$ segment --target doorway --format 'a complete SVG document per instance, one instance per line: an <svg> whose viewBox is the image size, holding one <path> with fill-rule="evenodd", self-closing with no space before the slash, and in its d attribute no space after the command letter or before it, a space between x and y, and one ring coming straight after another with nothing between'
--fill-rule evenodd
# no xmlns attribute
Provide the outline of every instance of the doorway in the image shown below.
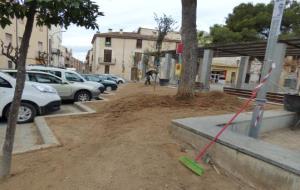
<svg viewBox="0 0 300 190"><path fill-rule="evenodd" d="M109 65L105 65L105 69L104 73L107 74L109 74L110 70L110 66Z"/></svg>

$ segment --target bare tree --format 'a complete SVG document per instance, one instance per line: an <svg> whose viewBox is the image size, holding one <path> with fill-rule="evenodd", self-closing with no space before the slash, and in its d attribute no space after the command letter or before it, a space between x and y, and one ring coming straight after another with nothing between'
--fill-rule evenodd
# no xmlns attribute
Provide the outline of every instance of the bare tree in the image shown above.
<svg viewBox="0 0 300 190"><path fill-rule="evenodd" d="M181 33L183 45L183 60L179 86L177 96L183 98L190 98L194 96L194 86L196 75L197 61L198 57L197 52L197 43L198 45L197 39L196 18L197 0L182 0L182 22Z"/></svg>
<svg viewBox="0 0 300 190"><path fill-rule="evenodd" d="M10 42L6 47L3 41L1 40L0 39L1 47L1 51L2 55L3 55L13 62L15 66L16 66L16 65L18 61L19 56L19 52L18 48L14 48Z"/></svg>
<svg viewBox="0 0 300 190"><path fill-rule="evenodd" d="M168 15L164 14L160 17L156 14L154 12L154 20L156 21L157 25L157 29L158 33L156 43L156 47L155 45L156 50L155 54L155 58L154 63L155 61L155 67L158 74L159 69L160 61L162 46L164 40L167 34L172 31L174 26L176 22L171 16L166 16ZM155 79L155 83L156 85L157 75L156 73ZM154 86L155 88L155 85Z"/></svg>

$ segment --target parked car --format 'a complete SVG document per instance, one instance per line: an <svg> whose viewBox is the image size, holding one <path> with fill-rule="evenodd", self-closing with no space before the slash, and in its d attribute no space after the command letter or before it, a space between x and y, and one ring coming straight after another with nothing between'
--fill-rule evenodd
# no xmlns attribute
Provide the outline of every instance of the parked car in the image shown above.
<svg viewBox="0 0 300 190"><path fill-rule="evenodd" d="M57 93L55 89L48 85L42 84L26 81L25 84L20 105L18 119L17 118L18 123L24 123L32 121L36 115L41 115L46 114L50 112L56 111L60 109L61 99ZM0 117L8 118L9 114L9 109L15 92L16 80L12 77L0 71Z"/></svg>
<svg viewBox="0 0 300 190"><path fill-rule="evenodd" d="M110 74L105 74L115 80L117 83L118 84L122 84L126 82L125 79L122 78L116 75Z"/></svg>
<svg viewBox="0 0 300 190"><path fill-rule="evenodd" d="M100 76L105 80L107 80L115 82L118 84L119 84L117 80L111 77L110 75L106 74L98 74L98 76Z"/></svg>
<svg viewBox="0 0 300 190"><path fill-rule="evenodd" d="M74 71L60 68L54 67L38 66L32 65L26 66L27 70L31 70L38 71L47 72L52 74L56 76L61 78L63 81L64 82L66 81L72 83L83 83L83 84L98 88L101 92L102 93L103 93L105 89L104 85L101 84L96 82L90 81L88 81L81 76L81 75Z"/></svg>
<svg viewBox="0 0 300 190"><path fill-rule="evenodd" d="M100 94L100 90L96 87L93 87L89 85L86 85L82 83L71 83L66 81L62 81L62 79L53 75L49 73L37 71L26 71L26 80L29 81L47 84L47 85L51 86L56 89L62 100L83 101L88 101L92 99L93 98L98 98ZM1 70L6 73L7 73L13 77L15 78L16 76L17 71L15 70Z"/></svg>
<svg viewBox="0 0 300 190"><path fill-rule="evenodd" d="M110 89L111 90L117 90L118 86L116 82L110 80L106 80L105 77L104 77L97 75L87 74L83 74L85 75L82 75L86 80L91 81L98 82L104 85L105 89L106 90Z"/></svg>

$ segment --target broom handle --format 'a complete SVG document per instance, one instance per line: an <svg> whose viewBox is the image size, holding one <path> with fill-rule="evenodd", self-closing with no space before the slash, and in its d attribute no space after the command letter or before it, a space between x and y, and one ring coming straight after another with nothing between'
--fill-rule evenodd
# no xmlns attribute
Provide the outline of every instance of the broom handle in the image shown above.
<svg viewBox="0 0 300 190"><path fill-rule="evenodd" d="M267 80L270 76L273 68L275 68L275 64L273 63L268 72L257 86L253 89L251 97L249 98L239 110L226 124L218 133L213 140L204 147L199 153L195 159L195 161L199 161L204 155L209 148L214 144L216 143L216 142L222 134L230 125L236 119L238 115L246 109L251 101L256 97L257 93L262 86L267 82Z"/></svg>
<svg viewBox="0 0 300 190"><path fill-rule="evenodd" d="M232 123L240 113L244 111L248 106L251 101L255 98L257 93L255 91L251 96L244 104L238 112L229 120L226 124L218 133L215 137L214 140L207 144L200 152L195 159L197 161L199 161L204 155L209 148L218 140L221 135Z"/></svg>

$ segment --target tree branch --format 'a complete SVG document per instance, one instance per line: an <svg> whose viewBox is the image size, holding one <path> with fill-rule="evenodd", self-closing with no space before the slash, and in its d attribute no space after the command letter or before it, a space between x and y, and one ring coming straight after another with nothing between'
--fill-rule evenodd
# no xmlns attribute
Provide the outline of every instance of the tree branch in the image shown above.
<svg viewBox="0 0 300 190"><path fill-rule="evenodd" d="M1 53L9 59L15 64L17 63L18 57L18 49L13 47L11 43L8 44L8 46L5 46L4 42L1 40L0 39L1 43ZM13 52L14 50L15 54L13 56Z"/></svg>

